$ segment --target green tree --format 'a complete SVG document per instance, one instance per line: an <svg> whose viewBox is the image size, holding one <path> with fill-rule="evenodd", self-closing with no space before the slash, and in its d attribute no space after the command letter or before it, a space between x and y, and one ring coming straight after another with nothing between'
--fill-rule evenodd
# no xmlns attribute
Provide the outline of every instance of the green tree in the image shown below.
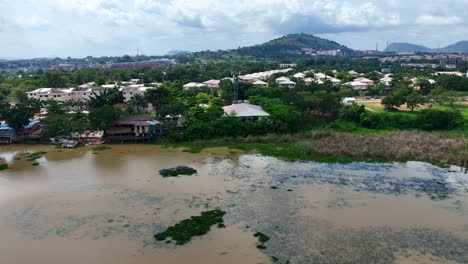
<svg viewBox="0 0 468 264"><path fill-rule="evenodd" d="M145 94L145 98L147 102L151 103L155 108L156 106L157 111L159 111L162 105L167 103L170 101L171 95L170 97L170 92L167 88L163 87L158 87L160 88L151 89L147 90Z"/></svg>
<svg viewBox="0 0 468 264"><path fill-rule="evenodd" d="M24 126L28 124L30 121L30 117L31 119L34 115L34 109L33 109L27 105L18 105L14 107L6 107L2 109L1 117L7 122L9 126L17 132L22 131L24 130Z"/></svg>
<svg viewBox="0 0 468 264"><path fill-rule="evenodd" d="M427 101L425 97L416 91L405 97L406 104L409 109L413 112L415 108L419 107L419 105L422 105L426 103Z"/></svg>
<svg viewBox="0 0 468 264"><path fill-rule="evenodd" d="M123 93L117 89L105 89L100 93L93 92L93 96L91 98L90 96L89 105L93 108L99 108L107 105L108 106L112 106L114 105L123 103L124 99Z"/></svg>
<svg viewBox="0 0 468 264"><path fill-rule="evenodd" d="M140 113L142 108L144 108L147 104L146 100L144 96L140 94L136 94L130 99L129 103L129 107L130 107L136 110L136 112Z"/></svg>
<svg viewBox="0 0 468 264"><path fill-rule="evenodd" d="M52 88L62 88L66 87L66 81L61 72L55 71L49 71L45 73L44 77L46 86Z"/></svg>
<svg viewBox="0 0 468 264"><path fill-rule="evenodd" d="M89 113L89 120L90 124L93 129L100 129L105 131L108 127L109 127L120 117L121 111L118 107L109 105L104 105L104 106L97 108L93 110Z"/></svg>

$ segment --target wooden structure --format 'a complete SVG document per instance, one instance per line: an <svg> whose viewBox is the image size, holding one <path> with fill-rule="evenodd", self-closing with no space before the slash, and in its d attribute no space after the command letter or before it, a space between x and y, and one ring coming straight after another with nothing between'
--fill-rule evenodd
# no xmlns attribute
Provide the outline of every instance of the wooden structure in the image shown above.
<svg viewBox="0 0 468 264"><path fill-rule="evenodd" d="M135 116L125 117L121 118L115 122L113 126L109 127L106 131L106 139L110 141L122 141L120 142L129 141L148 141L156 138L161 135L161 131L162 131L160 123L152 117L144 115L142 116Z"/></svg>

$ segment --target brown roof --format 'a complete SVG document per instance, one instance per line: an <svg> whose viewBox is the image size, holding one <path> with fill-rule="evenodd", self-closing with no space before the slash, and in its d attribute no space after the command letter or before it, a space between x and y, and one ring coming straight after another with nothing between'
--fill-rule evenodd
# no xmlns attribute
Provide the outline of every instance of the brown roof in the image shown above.
<svg viewBox="0 0 468 264"><path fill-rule="evenodd" d="M142 115L144 116L135 116L123 117L119 119L116 121L116 125L136 125L134 124L141 125L143 122L145 126L147 123L145 122L150 121L155 121L154 117L148 116Z"/></svg>

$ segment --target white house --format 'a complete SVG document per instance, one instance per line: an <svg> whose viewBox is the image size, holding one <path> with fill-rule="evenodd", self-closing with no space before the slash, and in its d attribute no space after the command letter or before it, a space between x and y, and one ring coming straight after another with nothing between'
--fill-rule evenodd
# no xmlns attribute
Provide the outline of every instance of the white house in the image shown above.
<svg viewBox="0 0 468 264"><path fill-rule="evenodd" d="M291 80L287 77L283 76L281 77L275 79L275 80L278 85L280 82L289 81Z"/></svg>
<svg viewBox="0 0 468 264"><path fill-rule="evenodd" d="M343 105L347 106L352 105L356 103L356 98L352 97L347 97L342 100Z"/></svg>
<svg viewBox="0 0 468 264"><path fill-rule="evenodd" d="M216 80L213 79L206 81L202 83L205 86L211 89L219 89L220 80Z"/></svg>
<svg viewBox="0 0 468 264"><path fill-rule="evenodd" d="M352 81L354 82L349 82L345 84L350 86L355 90L359 90L363 91L367 90L369 85L368 84L356 81Z"/></svg>
<svg viewBox="0 0 468 264"><path fill-rule="evenodd" d="M189 82L191 83L186 83L188 84L183 85L183 90L187 90L193 88L198 88L205 87L207 86L201 83L193 82Z"/></svg>
<svg viewBox="0 0 468 264"><path fill-rule="evenodd" d="M382 83L386 86L390 86L391 83L393 79L394 78L390 77L390 75L386 75L378 81L380 81L380 83Z"/></svg>
<svg viewBox="0 0 468 264"><path fill-rule="evenodd" d="M254 86L266 87L264 88L268 87L268 83L260 80L257 80L252 83Z"/></svg>
<svg viewBox="0 0 468 264"><path fill-rule="evenodd" d="M295 87L296 85L296 83L290 80L286 80L278 82L278 86L285 88L289 88L291 89Z"/></svg>
<svg viewBox="0 0 468 264"><path fill-rule="evenodd" d="M239 104L234 104L223 107L223 108L225 115L234 115L237 117L247 119L256 119L260 120L261 118L270 116L268 113L263 110L260 106L254 105L247 103L241 103Z"/></svg>
<svg viewBox="0 0 468 264"><path fill-rule="evenodd" d="M297 73L293 75L294 78L299 79L304 79L306 76L306 74L302 73Z"/></svg>
<svg viewBox="0 0 468 264"><path fill-rule="evenodd" d="M374 81L370 80L370 79L362 77L355 79L354 82L359 82L367 84L368 86L372 86L374 85Z"/></svg>
<svg viewBox="0 0 468 264"><path fill-rule="evenodd" d="M348 75L349 74L353 76L358 76L359 74L359 73L353 70L349 70L351 71L348 71Z"/></svg>

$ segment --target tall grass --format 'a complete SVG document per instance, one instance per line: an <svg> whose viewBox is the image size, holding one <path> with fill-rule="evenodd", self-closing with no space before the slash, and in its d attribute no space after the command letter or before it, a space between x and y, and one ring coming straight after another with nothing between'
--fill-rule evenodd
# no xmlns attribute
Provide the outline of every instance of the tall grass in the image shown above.
<svg viewBox="0 0 468 264"><path fill-rule="evenodd" d="M307 152L312 154L333 155L355 157L369 157L388 160L416 160L427 161L439 164L460 164L468 159L468 143L467 139L463 137L449 136L432 133L405 131L407 132L397 132L386 135L362 135L346 133L333 133L330 137L325 137L320 140L310 142L307 147Z"/></svg>

